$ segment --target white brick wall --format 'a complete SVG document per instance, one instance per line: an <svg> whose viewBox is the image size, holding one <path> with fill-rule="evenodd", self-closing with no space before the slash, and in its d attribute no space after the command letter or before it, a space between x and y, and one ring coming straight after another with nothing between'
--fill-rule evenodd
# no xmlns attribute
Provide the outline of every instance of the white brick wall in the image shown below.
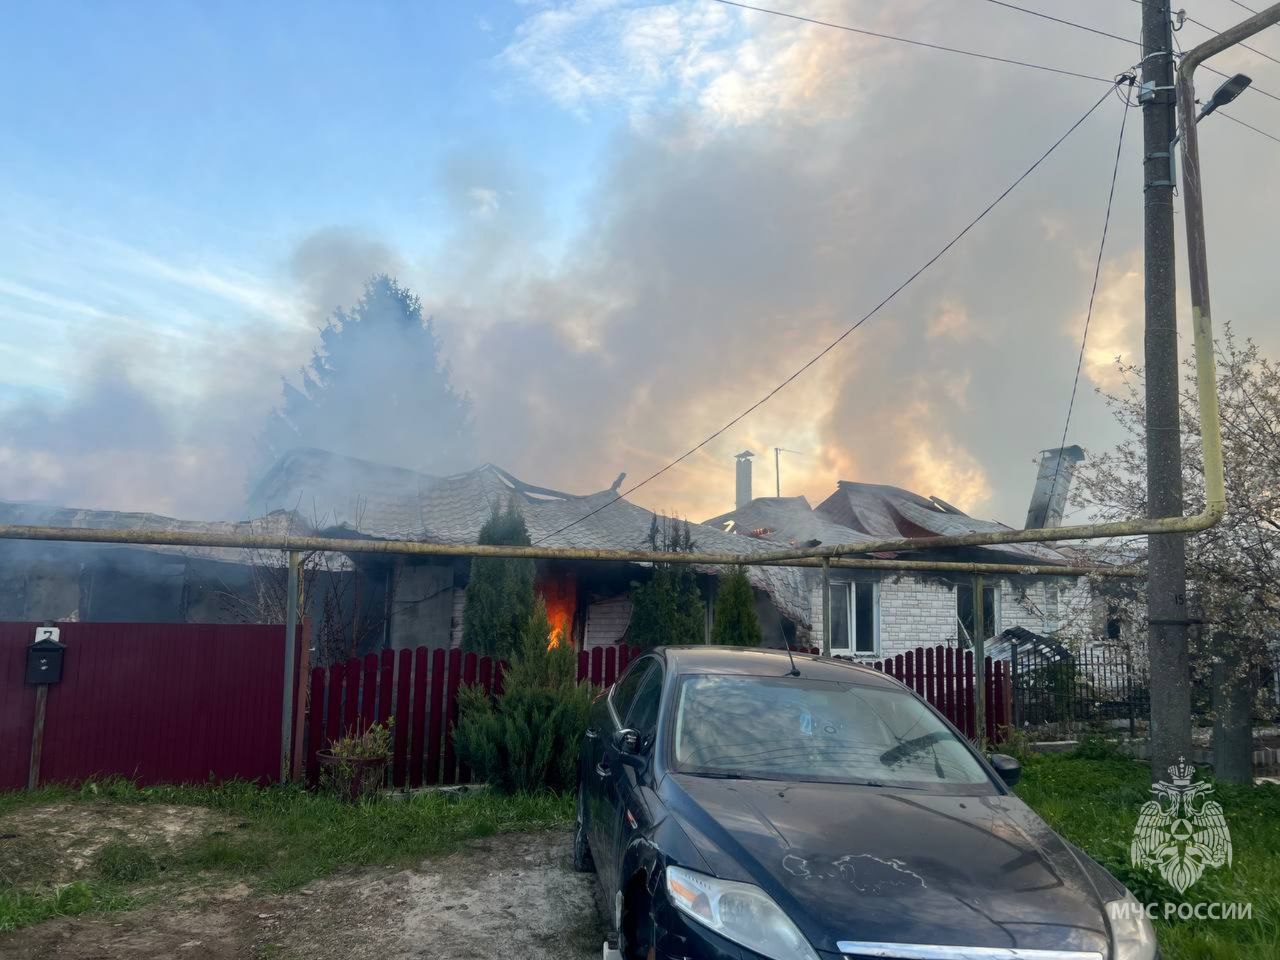
<svg viewBox="0 0 1280 960"><path fill-rule="evenodd" d="M955 590L943 583L910 577L887 576L879 582L879 657L894 656L922 645L954 644L957 633ZM997 633L1016 625L1042 635L1046 629L1045 585L1041 580L1016 588L1007 580L998 583L1000 620ZM1073 611L1086 604L1089 593L1088 582L1082 578L1076 581L1063 579L1060 583L1059 619L1065 622ZM818 584L810 595L813 643L820 646L823 633L822 587Z"/></svg>
<svg viewBox="0 0 1280 960"><path fill-rule="evenodd" d="M880 626L881 652L883 656L893 656L922 645L947 644L953 642L956 632L956 604L954 590L940 583L930 582L908 577L897 578L887 577L880 584Z"/></svg>

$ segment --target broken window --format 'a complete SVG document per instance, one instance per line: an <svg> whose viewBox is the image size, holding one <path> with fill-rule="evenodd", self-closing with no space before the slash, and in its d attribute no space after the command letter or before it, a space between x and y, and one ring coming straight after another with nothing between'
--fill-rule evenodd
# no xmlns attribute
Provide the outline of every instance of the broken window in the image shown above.
<svg viewBox="0 0 1280 960"><path fill-rule="evenodd" d="M832 582L831 587L831 654L836 655L876 655L879 649L878 622L878 589L874 582Z"/></svg>
<svg viewBox="0 0 1280 960"><path fill-rule="evenodd" d="M956 612L958 624L958 637L962 648L972 648L975 631L974 593L972 584L962 583L956 586ZM999 603L1000 595L998 586L983 586L983 639L991 639L997 633L997 625L1000 621L999 612Z"/></svg>

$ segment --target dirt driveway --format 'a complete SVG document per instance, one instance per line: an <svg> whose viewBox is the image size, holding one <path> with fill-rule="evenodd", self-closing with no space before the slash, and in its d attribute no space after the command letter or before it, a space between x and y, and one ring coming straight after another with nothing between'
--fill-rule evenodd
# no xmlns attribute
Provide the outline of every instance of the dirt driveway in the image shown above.
<svg viewBox="0 0 1280 960"><path fill-rule="evenodd" d="M568 832L509 834L472 842L457 852L402 870L367 870L336 875L293 894L273 896L252 895L244 885L205 889L131 911L50 921L0 936L0 956L17 960L104 960L110 958L205 960L264 958L465 960L515 955L532 960L583 960L598 957L603 937L595 878L572 871Z"/></svg>

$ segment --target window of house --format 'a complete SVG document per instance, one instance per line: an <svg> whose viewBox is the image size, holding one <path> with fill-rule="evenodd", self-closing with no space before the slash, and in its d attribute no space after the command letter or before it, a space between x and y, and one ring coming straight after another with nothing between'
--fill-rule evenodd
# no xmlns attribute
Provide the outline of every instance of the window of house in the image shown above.
<svg viewBox="0 0 1280 960"><path fill-rule="evenodd" d="M1115 603L1108 603L1107 612L1105 620L1105 634L1107 639L1112 640L1118 640L1121 636L1123 620L1121 610L1119 605Z"/></svg>
<svg viewBox="0 0 1280 960"><path fill-rule="evenodd" d="M956 610L958 635L962 646L971 646L975 635L974 596L972 584L962 583L956 586ZM1000 618L999 604L1000 594L998 586L983 586L983 639L989 639L995 635Z"/></svg>
<svg viewBox="0 0 1280 960"><path fill-rule="evenodd" d="M1049 633L1055 632L1061 627L1060 605L1061 599L1059 586L1051 584L1045 585L1044 632Z"/></svg>
<svg viewBox="0 0 1280 960"><path fill-rule="evenodd" d="M850 655L873 655L879 652L878 594L877 584L869 582L832 582L831 586L831 654Z"/></svg>

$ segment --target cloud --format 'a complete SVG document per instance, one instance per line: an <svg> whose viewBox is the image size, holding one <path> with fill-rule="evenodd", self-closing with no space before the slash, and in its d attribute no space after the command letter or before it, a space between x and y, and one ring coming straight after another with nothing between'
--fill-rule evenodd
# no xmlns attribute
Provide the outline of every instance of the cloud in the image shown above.
<svg viewBox="0 0 1280 960"><path fill-rule="evenodd" d="M1105 262L1100 277L1082 365L1082 373L1096 386L1106 391L1115 391L1122 383L1116 360L1129 363L1142 361L1142 333L1144 321L1144 286L1140 251L1135 250L1119 259ZM1083 313L1071 318L1066 328L1068 335L1077 338L1081 337L1086 317Z"/></svg>

